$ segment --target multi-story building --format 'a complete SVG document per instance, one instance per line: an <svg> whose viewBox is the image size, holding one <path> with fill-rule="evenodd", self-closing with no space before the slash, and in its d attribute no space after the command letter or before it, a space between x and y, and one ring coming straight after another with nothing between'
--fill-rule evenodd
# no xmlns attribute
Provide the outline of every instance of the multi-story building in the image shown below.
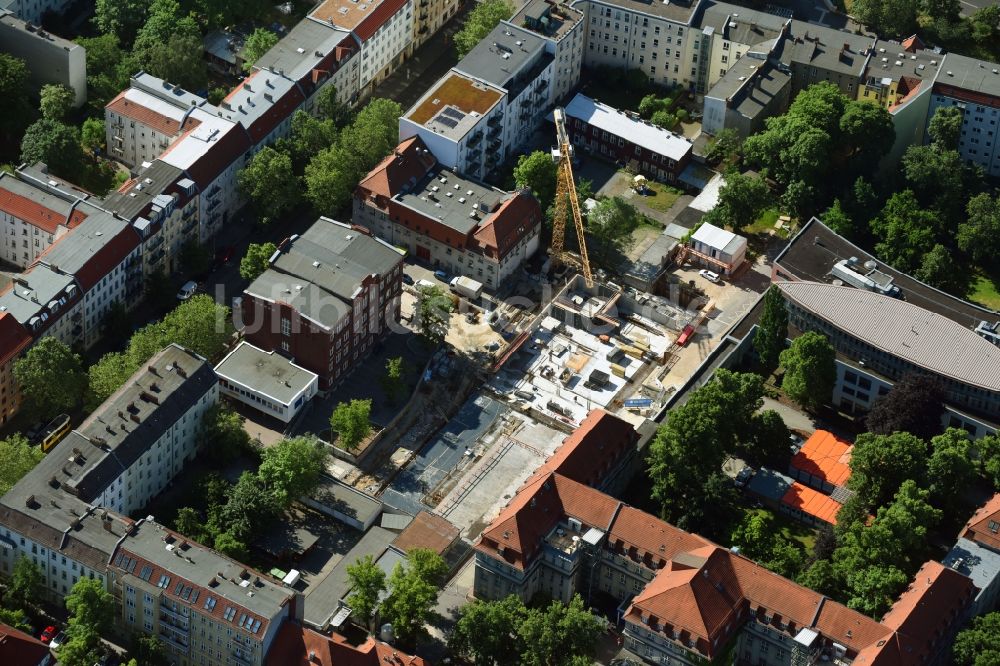
<svg viewBox="0 0 1000 666"><path fill-rule="evenodd" d="M0 11L4 10L15 15L22 20L36 26L40 25L46 13L53 13L58 14L64 11L71 3L67 0L0 0Z"/></svg>
<svg viewBox="0 0 1000 666"><path fill-rule="evenodd" d="M636 172L661 181L675 182L689 162L692 151L691 141L668 130L655 125L632 114L623 112L578 93L566 107L567 126L571 139L576 146L584 148L587 152L630 167Z"/></svg>
<svg viewBox="0 0 1000 666"><path fill-rule="evenodd" d="M978 589L973 610L973 615L984 615L995 610L1000 600L1000 522L1000 494L995 494L976 511L963 527L953 548L943 560L943 564L971 578Z"/></svg>
<svg viewBox="0 0 1000 666"><path fill-rule="evenodd" d="M29 70L31 86L38 91L44 84L59 84L71 90L74 95L74 107L82 106L86 101L87 92L86 77L86 54L83 47L71 41L52 35L37 25L37 20L31 23L18 18L12 13L4 11L2 2L0 2L0 51L24 60Z"/></svg>
<svg viewBox="0 0 1000 666"><path fill-rule="evenodd" d="M105 583L111 556L134 525L123 513L138 511L178 473L185 461L193 457L202 413L217 401L217 383L211 368L202 358L173 344L158 354L74 431L61 441L41 462L0 499L0 573L9 574L19 557L27 557L42 568L46 597L59 601L80 577L98 578Z"/></svg>
<svg viewBox="0 0 1000 666"><path fill-rule="evenodd" d="M314 664L318 666L427 666L427 662L422 658L403 653L396 646L392 646L370 636L361 645L355 645L339 634L324 634L294 622L286 622L282 627L266 662L266 666L291 666L303 664Z"/></svg>
<svg viewBox="0 0 1000 666"><path fill-rule="evenodd" d="M126 220L130 220L140 239L141 245L143 275L147 276L159 270L168 275L180 269L180 252L185 240L198 240L198 198L194 183L179 169L161 161L155 161L140 177L127 181L119 190L108 195L102 204L105 209Z"/></svg>
<svg viewBox="0 0 1000 666"><path fill-rule="evenodd" d="M407 57L414 34L414 0L375 0L360 3L349 0L325 0L308 15L313 19L350 32L358 45L360 62L358 69L357 89L361 97L367 96L375 86L387 77Z"/></svg>
<svg viewBox="0 0 1000 666"><path fill-rule="evenodd" d="M238 84L219 105L219 116L241 125L247 132L254 150L270 144L289 133L292 114L304 103L305 98L296 80L270 70L257 68Z"/></svg>
<svg viewBox="0 0 1000 666"><path fill-rule="evenodd" d="M929 124L938 108L953 107L962 110L962 126L958 149L963 159L981 165L989 176L1000 176L1000 138L997 134L997 124L1000 119L1000 65L949 52L941 65L932 89L925 123Z"/></svg>
<svg viewBox="0 0 1000 666"><path fill-rule="evenodd" d="M508 193L465 178L440 166L418 136L403 142L359 183L354 200L354 221L368 228L394 246L404 247L419 259L458 275L468 275L494 291L538 249L542 215L537 200L527 191Z"/></svg>
<svg viewBox="0 0 1000 666"><path fill-rule="evenodd" d="M0 290L0 312L9 314L29 332L35 341L45 335L51 335L70 347L82 341L83 331L83 294L74 276L53 270L43 265L37 265L29 272L16 275L5 289Z"/></svg>
<svg viewBox="0 0 1000 666"><path fill-rule="evenodd" d="M603 438L583 436L563 444L579 450L566 454L561 449L528 480L476 542L474 594L481 599L500 599L512 593L526 599L539 592L565 602L576 592L589 599L599 591L619 600L626 648L650 663L696 665L731 652L737 662L773 666L836 661L843 664L879 664L938 663L972 606L975 587L968 577L934 562L927 562L881 623L784 578L742 556L624 504L598 490L564 474L587 474L607 463ZM566 464L571 457L578 465Z"/></svg>
<svg viewBox="0 0 1000 666"><path fill-rule="evenodd" d="M371 236L365 229L321 217L308 231L285 240L271 259L270 267L245 289L242 306L245 337L252 345L265 350L276 350L295 358L298 364L320 376L320 390L327 390L342 380L399 318L402 271L402 253L387 243Z"/></svg>
<svg viewBox="0 0 1000 666"><path fill-rule="evenodd" d="M457 13L460 3L456 0L418 0L413 4L414 9L413 32L409 48L410 53L437 33L440 28Z"/></svg>
<svg viewBox="0 0 1000 666"><path fill-rule="evenodd" d="M0 657L5 663L16 664L22 664L26 666L49 666L56 661L49 646L41 640L8 625L0 623Z"/></svg>
<svg viewBox="0 0 1000 666"><path fill-rule="evenodd" d="M696 264L705 266L724 275L729 275L740 269L745 262L748 243L746 238L706 222L700 225L698 229L692 234L687 251L688 257Z"/></svg>
<svg viewBox="0 0 1000 666"><path fill-rule="evenodd" d="M152 161L173 144L179 137L195 129L210 117L216 115L217 109L208 104L206 99L144 72L131 76L130 87L123 91L108 103L105 108L106 144L110 156L135 170Z"/></svg>
<svg viewBox="0 0 1000 666"><path fill-rule="evenodd" d="M357 57L359 46L350 32L306 16L295 26L271 49L254 64L257 69L265 69L297 81L306 98L303 108L313 114L314 99L317 92L328 84L336 87L338 101L345 104L353 103L357 99L360 61Z"/></svg>
<svg viewBox="0 0 1000 666"><path fill-rule="evenodd" d="M16 173L0 172L0 260L22 269L27 268L54 243L96 211L95 207L81 203L84 194L60 188L54 180L51 185L34 177L25 170L19 169Z"/></svg>
<svg viewBox="0 0 1000 666"><path fill-rule="evenodd" d="M18 321L12 314L5 311L0 313L0 425L4 424L11 417L16 413L20 405L20 394L13 373L13 365L21 355L33 342L31 334Z"/></svg>
<svg viewBox="0 0 1000 666"><path fill-rule="evenodd" d="M129 223L106 212L100 211L89 216L57 243L50 247L37 261L36 266L45 266L56 272L73 276L83 295L80 323L83 328L79 342L88 349L101 337L105 317L115 304L130 308L142 298L142 257L139 234Z"/></svg>
<svg viewBox="0 0 1000 666"><path fill-rule="evenodd" d="M241 664L249 666L262 666L284 622L301 618L303 601L299 593L264 574L260 573L148 520L139 520L117 549L108 565L109 586L115 598L119 625L129 634L155 636L164 643L172 661L181 666L208 664Z"/></svg>
<svg viewBox="0 0 1000 666"><path fill-rule="evenodd" d="M274 351L266 352L242 340L215 368L222 394L286 423L290 422L318 391L318 375L298 366L291 360Z"/></svg>

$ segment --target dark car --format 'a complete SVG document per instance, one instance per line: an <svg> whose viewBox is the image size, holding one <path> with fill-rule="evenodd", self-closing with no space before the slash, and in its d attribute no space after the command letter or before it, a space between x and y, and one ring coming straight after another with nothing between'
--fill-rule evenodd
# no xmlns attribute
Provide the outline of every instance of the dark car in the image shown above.
<svg viewBox="0 0 1000 666"><path fill-rule="evenodd" d="M448 273L443 270L438 269L434 273L434 277L441 281L446 282L448 281Z"/></svg>
<svg viewBox="0 0 1000 666"><path fill-rule="evenodd" d="M402 282L407 285L413 285L414 283L414 279L409 275L405 273L403 273L402 278Z"/></svg>

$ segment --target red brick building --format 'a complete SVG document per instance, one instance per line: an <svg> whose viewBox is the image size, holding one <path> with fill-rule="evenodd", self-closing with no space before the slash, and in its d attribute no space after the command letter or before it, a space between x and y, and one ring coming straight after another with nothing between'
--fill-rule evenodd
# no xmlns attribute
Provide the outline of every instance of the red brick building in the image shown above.
<svg viewBox="0 0 1000 666"><path fill-rule="evenodd" d="M389 324L399 319L403 254L390 245L369 235L367 230L321 217L307 232L284 241L271 261L270 267L244 291L242 311L246 339L261 349L279 351L320 377L320 390L327 390L345 377L359 360L367 355L375 343L390 331Z"/></svg>
<svg viewBox="0 0 1000 666"><path fill-rule="evenodd" d="M622 165L631 165L637 173L653 179L665 182L675 182L690 161L693 145L688 139L641 119L637 115L626 113L578 93L565 109L568 120L567 129L574 145L592 154Z"/></svg>

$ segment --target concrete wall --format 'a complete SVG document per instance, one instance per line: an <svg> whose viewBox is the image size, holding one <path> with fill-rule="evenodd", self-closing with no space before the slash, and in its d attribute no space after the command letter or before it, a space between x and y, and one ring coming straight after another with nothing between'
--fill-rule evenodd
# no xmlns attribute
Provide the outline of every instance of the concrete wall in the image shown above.
<svg viewBox="0 0 1000 666"><path fill-rule="evenodd" d="M39 89L45 84L61 84L74 92L74 107L81 107L87 100L86 72L86 55L83 47L53 36L35 27L29 30L19 20L16 26L9 23L14 21L9 16L5 22L0 22L0 50L26 61L31 76L30 81L35 89ZM37 22L40 17L30 19Z"/></svg>

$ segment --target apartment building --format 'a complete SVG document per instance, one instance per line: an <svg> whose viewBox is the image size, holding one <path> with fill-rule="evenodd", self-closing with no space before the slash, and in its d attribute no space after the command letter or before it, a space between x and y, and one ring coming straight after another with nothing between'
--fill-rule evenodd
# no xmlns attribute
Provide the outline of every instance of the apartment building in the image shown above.
<svg viewBox="0 0 1000 666"><path fill-rule="evenodd" d="M220 102L218 115L242 126L248 135L254 151L273 142L289 133L292 114L305 102L305 97L296 80L266 69L256 69L245 78Z"/></svg>
<svg viewBox="0 0 1000 666"><path fill-rule="evenodd" d="M586 17L584 11L555 0L528 0L511 18L507 25L523 28L545 38L545 50L552 58L553 63L549 103L553 104L564 97L578 84L581 70L584 60L586 37Z"/></svg>
<svg viewBox="0 0 1000 666"><path fill-rule="evenodd" d="M1000 145L998 145L997 124L1000 119L1000 65L949 52L943 61L932 89L925 123L929 124L936 110L943 107L954 107L962 110L962 127L958 150L964 160L980 165L987 174L994 177L1000 175Z"/></svg>
<svg viewBox="0 0 1000 666"><path fill-rule="evenodd" d="M413 34L409 48L409 54L437 33L440 28L457 13L460 3L456 0L417 0L414 4Z"/></svg>
<svg viewBox="0 0 1000 666"><path fill-rule="evenodd" d="M140 239L141 247L143 277L147 277L158 270L168 275L180 270L180 252L186 240L198 240L198 197L194 182L185 176L180 169L157 160L138 178L131 179L104 199L103 207L123 219L132 221L132 225Z"/></svg>
<svg viewBox="0 0 1000 666"><path fill-rule="evenodd" d="M140 519L117 549L108 565L108 583L115 599L119 625L129 634L154 636L160 639L172 661L180 666L235 664L262 666L284 622L301 618L303 600L299 593L264 574L253 570L152 521Z"/></svg>
<svg viewBox="0 0 1000 666"><path fill-rule="evenodd" d="M60 191L53 180L53 186L47 186L33 178L21 169L14 173L0 172L0 260L10 265L23 269L28 267L46 250L95 211L92 206L80 205L81 196L72 191Z"/></svg>
<svg viewBox="0 0 1000 666"><path fill-rule="evenodd" d="M87 92L86 79L86 50L80 45L47 32L29 18L18 18L14 13L4 10L0 1L0 51L24 60L29 70L31 87L38 92L44 84L56 84L64 86L74 93L73 107L81 107L86 101Z"/></svg>
<svg viewBox="0 0 1000 666"><path fill-rule="evenodd" d="M420 138L414 137L404 141L360 182L355 193L353 219L393 246L405 248L420 259L456 275L468 275L494 291L531 256L535 253L539 245L542 214L537 200L527 191L508 193L463 177L439 165Z"/></svg>
<svg viewBox="0 0 1000 666"><path fill-rule="evenodd" d="M338 102L350 104L357 100L360 60L357 56L360 48L350 32L306 16L295 26L270 50L255 63L255 69L268 70L296 81L306 97L302 108L310 113L314 113L314 100L316 93L327 85L336 86Z"/></svg>
<svg viewBox="0 0 1000 666"><path fill-rule="evenodd" d="M626 113L578 93L565 108L568 130L573 143L587 152L629 167L635 172L663 182L676 182L684 168L689 164L693 148L690 140L642 119L636 114Z"/></svg>
<svg viewBox="0 0 1000 666"><path fill-rule="evenodd" d="M264 351L274 350L295 358L298 365L318 375L321 390L327 390L339 383L389 330L389 325L399 319L402 269L402 254L390 245L369 235L365 229L321 217L309 230L284 241L270 263L270 267L244 290L242 309L246 340Z"/></svg>
<svg viewBox="0 0 1000 666"><path fill-rule="evenodd" d="M20 394L13 375L13 365L33 342L32 336L17 320L12 314L2 310L0 314L0 425L4 424L11 417L16 413L20 405Z"/></svg>
<svg viewBox="0 0 1000 666"><path fill-rule="evenodd" d="M144 72L140 72L131 78L129 87L109 102L105 108L106 144L110 156L135 170L152 161L183 135L195 129L210 117L216 115L216 109L207 103L206 99Z"/></svg>
<svg viewBox="0 0 1000 666"><path fill-rule="evenodd" d="M973 615L984 615L995 610L1000 600L1000 539L997 535L1000 531L1000 494L996 494L980 506L960 531L954 546L941 563L971 578L977 589L973 611Z"/></svg>
<svg viewBox="0 0 1000 666"><path fill-rule="evenodd" d="M370 636L360 645L355 645L339 634L324 634L294 622L285 622L279 632L277 640L268 656L265 666L299 666L303 665L330 666L430 666L423 658L409 655L399 650L397 646L392 646Z"/></svg>
<svg viewBox="0 0 1000 666"><path fill-rule="evenodd" d="M79 341L85 349L91 347L101 336L105 318L110 310L116 303L129 308L142 298L142 256L139 236L129 223L103 210L89 216L59 242L50 247L37 261L36 265L45 266L56 272L72 276L83 294L79 323L83 329Z"/></svg>
<svg viewBox="0 0 1000 666"><path fill-rule="evenodd" d="M44 335L51 335L70 347L83 340L83 293L74 276L40 265L34 267L31 271L14 276L9 285L0 291L0 312L9 314L31 334L35 341Z"/></svg>
<svg viewBox="0 0 1000 666"><path fill-rule="evenodd" d="M357 89L360 96L367 96L375 86L387 77L409 54L414 34L414 0L376 0L360 3L349 0L325 0L308 15L313 19L350 32L359 47L359 59Z"/></svg>
<svg viewBox="0 0 1000 666"><path fill-rule="evenodd" d="M699 665L730 652L738 662L773 666L832 661L844 664L934 663L946 653L955 632L968 616L976 588L968 577L934 562L927 562L881 623L792 582L743 557L620 502L598 490L562 473L577 474L581 471L558 460L567 455L561 449L526 482L476 542L474 594L481 599L499 599L513 593L527 599L539 592L565 602L576 592L590 598L599 591L618 599L624 630L625 647L649 663ZM603 464L602 438L582 437L568 443L585 471Z"/></svg>
<svg viewBox="0 0 1000 666"><path fill-rule="evenodd" d="M41 24L46 13L61 14L71 3L67 0L0 0L0 9L13 14L23 21L37 26Z"/></svg>

